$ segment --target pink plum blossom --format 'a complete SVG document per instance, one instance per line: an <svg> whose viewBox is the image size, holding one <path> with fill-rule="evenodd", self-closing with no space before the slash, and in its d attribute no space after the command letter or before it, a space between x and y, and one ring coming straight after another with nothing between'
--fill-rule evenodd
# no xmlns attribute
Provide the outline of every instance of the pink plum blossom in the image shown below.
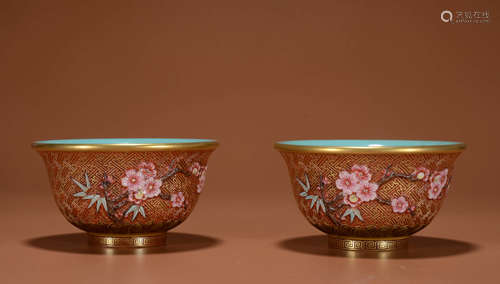
<svg viewBox="0 0 500 284"><path fill-rule="evenodd" d="M197 193L201 193L205 184L206 180L206 166L205 168L202 172L199 178L199 181L197 187Z"/></svg>
<svg viewBox="0 0 500 284"><path fill-rule="evenodd" d="M322 179L322 183L325 185L329 185L331 182L325 175Z"/></svg>
<svg viewBox="0 0 500 284"><path fill-rule="evenodd" d="M440 194L442 190L442 188L440 184L435 183L431 183L430 187L428 189L428 198L431 199L438 199Z"/></svg>
<svg viewBox="0 0 500 284"><path fill-rule="evenodd" d="M372 176L369 171L368 167L365 165L353 165L352 168L352 174L354 174L358 181L362 182L363 181L370 181L370 180Z"/></svg>
<svg viewBox="0 0 500 284"><path fill-rule="evenodd" d="M145 183L145 179L144 175L141 171L137 171L133 169L131 169L126 171L126 176L121 179L121 182L122 186L127 187L128 191L130 191L134 192L143 187Z"/></svg>
<svg viewBox="0 0 500 284"><path fill-rule="evenodd" d="M145 177L155 177L157 173L155 167L155 165L151 162L146 162L142 161L139 165L139 171L143 173Z"/></svg>
<svg viewBox="0 0 500 284"><path fill-rule="evenodd" d="M171 200L173 208L174 207L182 207L184 203L185 199L185 198L182 192L177 192L179 193L175 193L171 194L170 200Z"/></svg>
<svg viewBox="0 0 500 284"><path fill-rule="evenodd" d="M352 193L348 194L344 194L344 203L352 207L357 207L362 201L358 196L356 193Z"/></svg>
<svg viewBox="0 0 500 284"><path fill-rule="evenodd" d="M111 184L114 183L114 180L112 176L105 175L103 178L102 182L100 183L98 187L103 190Z"/></svg>
<svg viewBox="0 0 500 284"><path fill-rule="evenodd" d="M388 176L390 171L386 169L383 169L381 172L383 177Z"/></svg>
<svg viewBox="0 0 500 284"><path fill-rule="evenodd" d="M144 189L142 188L137 189L139 190L133 191L129 191L129 195L128 197L129 201L133 202L136 204L140 204L148 198L145 193Z"/></svg>
<svg viewBox="0 0 500 284"><path fill-rule="evenodd" d="M424 167L419 167L413 171L412 176L418 180L423 180L421 181L427 182L429 178L430 172L430 170Z"/></svg>
<svg viewBox="0 0 500 284"><path fill-rule="evenodd" d="M336 187L342 190L344 194L344 195L348 195L357 191L359 186L358 181L358 180L355 175L350 173L346 171L343 171L339 173L339 177L336 181Z"/></svg>
<svg viewBox="0 0 500 284"><path fill-rule="evenodd" d="M192 164L189 170L190 170L193 175L198 176L201 174L202 170L202 165L201 167L200 163L196 162Z"/></svg>
<svg viewBox="0 0 500 284"><path fill-rule="evenodd" d="M114 183L114 180L112 176L108 175L106 175L106 179L105 177L104 181L110 184Z"/></svg>
<svg viewBox="0 0 500 284"><path fill-rule="evenodd" d="M144 190L145 188L145 193L146 197L151 198L158 196L161 192L161 190L160 188L162 184L162 181L159 179L148 178L150 179L146 180Z"/></svg>
<svg viewBox="0 0 500 284"><path fill-rule="evenodd" d="M401 197L393 199L392 200L391 204L392 206L393 212L398 213L403 213L407 210L408 206L408 202L406 201L405 197L401 196Z"/></svg>
<svg viewBox="0 0 500 284"><path fill-rule="evenodd" d="M432 184L439 185L441 190L444 186L445 186L447 181L448 169L445 169L441 171L435 171L430 178L430 183Z"/></svg>
<svg viewBox="0 0 500 284"><path fill-rule="evenodd" d="M377 196L378 184L374 183L365 182L361 184L360 183L360 187L357 193L357 196L364 202L370 201L376 199Z"/></svg>

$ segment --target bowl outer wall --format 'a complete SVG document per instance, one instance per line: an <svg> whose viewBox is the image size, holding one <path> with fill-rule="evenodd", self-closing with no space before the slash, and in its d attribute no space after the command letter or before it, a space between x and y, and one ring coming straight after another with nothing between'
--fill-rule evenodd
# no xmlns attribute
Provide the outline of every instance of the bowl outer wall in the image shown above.
<svg viewBox="0 0 500 284"><path fill-rule="evenodd" d="M191 172L193 165L198 164L205 172L209 156L214 149L202 150L190 150L183 151L136 151L128 152L120 151L116 152L106 151L101 152L89 151L38 151L45 163L48 173L50 183L56 203L64 216L70 223L87 232L107 234L145 234L167 231L180 224L189 216L197 202L199 196L198 185L204 182L204 178ZM154 179L171 175L161 181L160 195L144 200L140 206L144 209L128 211L135 203L130 200L130 194L122 184L122 179L126 177L129 170L139 171L141 163L153 163L157 175ZM104 174L112 178L114 182L107 187L106 192L100 187L104 179ZM181 206L175 208L172 196L177 197L181 196L185 199ZM85 193L78 183L86 187L87 183L87 176L90 186ZM100 198L105 198L107 211L102 203L97 207ZM93 202L92 198L85 198L97 195L101 197ZM79 194L86 196L77 196Z"/></svg>
<svg viewBox="0 0 500 284"><path fill-rule="evenodd" d="M369 154L357 153L315 153L284 150L278 149L286 162L291 180L293 193L301 212L311 224L320 230L328 234L344 237L356 237L369 239L403 237L410 235L426 227L437 214L448 191L455 161L462 151L415 153L373 153ZM368 167L371 178L369 182L377 183L388 169L399 174L410 175L418 168L424 167L430 171L429 177L435 172L448 171L447 180L447 187L443 189L436 199L429 199L428 194L430 182L418 181L395 177L378 186L376 199L361 203L353 208L358 210L362 220L355 214L351 223L351 214L343 216L351 206L344 204L342 192L336 185L340 172L352 173L355 165ZM325 208L329 208L327 202L337 200L332 206L337 210L325 212L317 204L317 200L322 199L321 191L317 189L323 177L327 177L330 183L324 187L323 191ZM404 196L409 208L415 206L414 212L395 213L391 201ZM307 194L299 181L306 185L306 174L308 177L310 188ZM312 202L316 197L316 202Z"/></svg>

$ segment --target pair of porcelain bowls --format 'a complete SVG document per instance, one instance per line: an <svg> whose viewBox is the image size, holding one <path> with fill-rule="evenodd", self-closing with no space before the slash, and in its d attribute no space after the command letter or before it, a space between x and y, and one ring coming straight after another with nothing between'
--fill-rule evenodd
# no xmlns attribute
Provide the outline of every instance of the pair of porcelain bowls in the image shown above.
<svg viewBox="0 0 500 284"><path fill-rule="evenodd" d="M455 160L465 148L464 143L439 141L382 140L295 140L275 143L275 148L280 151L287 165L294 194L301 212L312 225L328 235L328 247L340 249L386 251L405 247L409 236L427 226L438 212L449 189ZM209 156L218 145L215 140L199 139L74 139L38 141L31 145L41 155L47 168L50 182L57 205L64 216L70 223L88 233L90 244L105 247L139 247L160 246L166 244L166 232L183 222L191 213L205 184Z"/></svg>

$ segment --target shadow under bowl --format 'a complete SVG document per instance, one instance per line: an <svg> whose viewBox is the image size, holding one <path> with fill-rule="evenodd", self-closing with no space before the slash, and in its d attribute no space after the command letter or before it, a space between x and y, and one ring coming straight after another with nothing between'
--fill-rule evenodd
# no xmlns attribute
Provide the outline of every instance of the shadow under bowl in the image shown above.
<svg viewBox="0 0 500 284"><path fill-rule="evenodd" d="M166 236L168 240L168 246L142 247L117 247L95 246L88 244L87 234L83 233L73 233L38 237L26 240L24 243L29 246L34 248L52 251L81 254L93 254L116 255L137 255L148 254L171 253L182 252L209 248L220 244L222 240L208 236L193 234L174 232L169 232Z"/></svg>
<svg viewBox="0 0 500 284"><path fill-rule="evenodd" d="M327 244L327 236L323 235L313 235L293 238L282 240L277 244L280 248L300 253L318 255L343 257L354 258L410 259L427 258L444 257L465 254L478 250L480 248L478 245L464 241L423 236L413 236L408 239L407 247L405 249L381 251L365 250L347 250L331 249Z"/></svg>

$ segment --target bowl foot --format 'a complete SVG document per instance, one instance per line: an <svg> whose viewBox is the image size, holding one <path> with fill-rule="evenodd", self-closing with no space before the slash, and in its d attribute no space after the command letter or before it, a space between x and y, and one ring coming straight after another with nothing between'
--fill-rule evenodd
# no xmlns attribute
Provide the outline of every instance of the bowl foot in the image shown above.
<svg viewBox="0 0 500 284"><path fill-rule="evenodd" d="M372 238L374 239L366 238L344 237L341 236L328 235L328 247L331 249L339 249L355 251L390 251L399 249L403 248L407 248L408 242L409 237L383 238Z"/></svg>
<svg viewBox="0 0 500 284"><path fill-rule="evenodd" d="M166 243L166 233L144 234L126 234L122 235L116 234L106 234L88 233L88 239L89 245L93 246L113 248L118 248L123 247L134 248L151 247L164 246Z"/></svg>

